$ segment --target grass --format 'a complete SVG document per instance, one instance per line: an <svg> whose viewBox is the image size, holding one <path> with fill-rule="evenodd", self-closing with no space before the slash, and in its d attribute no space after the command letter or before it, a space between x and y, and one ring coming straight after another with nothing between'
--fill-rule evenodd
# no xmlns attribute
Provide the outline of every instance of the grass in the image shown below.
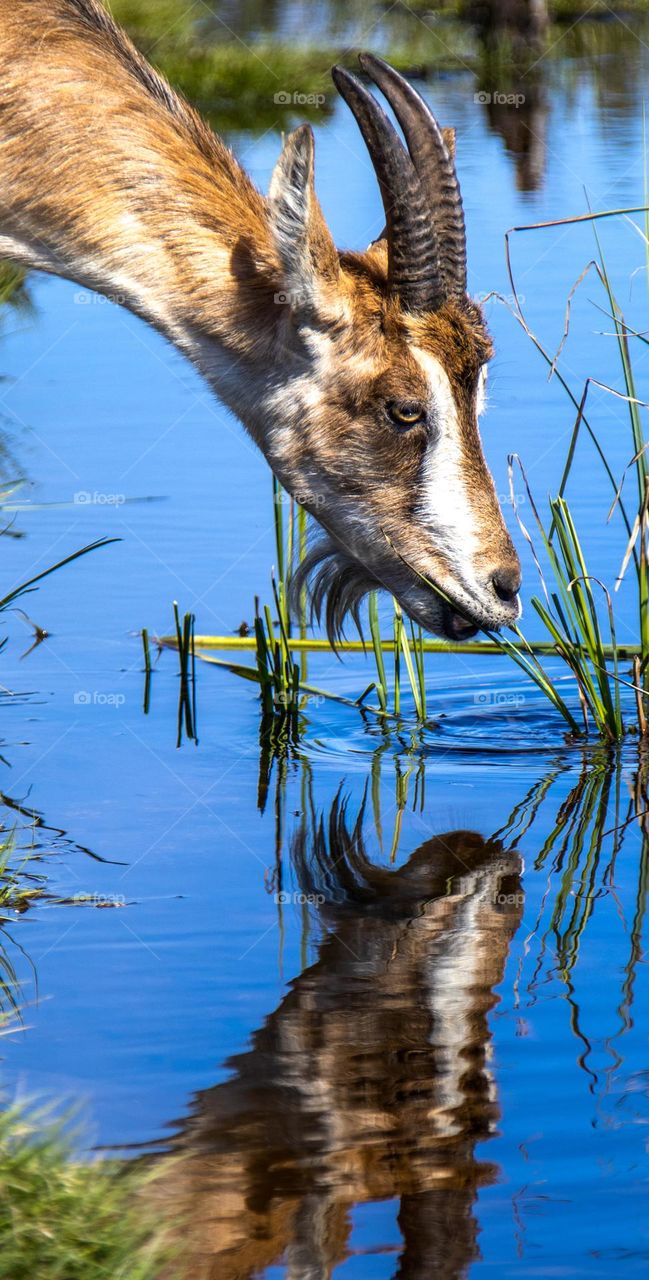
<svg viewBox="0 0 649 1280"><path fill-rule="evenodd" d="M82 1162L73 1155L75 1134L68 1120L55 1119L51 1111L7 1105L0 1109L0 1280L159 1280L163 1272L171 1280L171 1250L152 1211L147 1208L147 1189L152 1173L114 1159ZM0 937L10 940L5 928L9 917L24 913L45 891L45 877L31 871L31 852L18 847L16 830L5 833L0 842ZM0 942L0 1038L22 1028L18 979L4 947Z"/></svg>
<svg viewBox="0 0 649 1280"><path fill-rule="evenodd" d="M514 229L519 232L592 220L598 257L593 267L604 294L604 310L612 322L624 391L616 390L588 377L579 397L560 370L559 357L569 330L571 297L590 271L588 266L580 275L568 301L564 339L556 356L552 358L528 326L516 287L507 238L507 259L514 300L514 315L549 366L577 412L558 493L550 499L545 517L540 515L524 476L536 533L542 549L545 570L534 546L534 538L518 518L522 531L533 549L543 594L532 597L532 605L559 655L575 678L581 712L581 725L577 725L572 711L558 695L550 676L517 627L515 631L521 647L519 654L505 637L493 639L513 657L562 715L571 731L588 735L591 729L608 742L620 742L629 731L647 736L646 698L649 693L649 473L640 401L637 397L630 338L636 338L646 346L646 337L632 332L617 301L596 226L603 217L626 217L646 209L640 208L608 211ZM566 494L574 469L579 435L586 431L611 484L612 498L608 519L617 514L624 540L620 547L620 570L616 582L607 586L591 571ZM630 460L621 477L616 479L586 411L589 393L593 384L627 404ZM624 660L617 639L615 596L627 572L632 574L638 625L631 678L622 677L619 664ZM626 499L626 481L634 474L636 499ZM631 712L623 710L622 689L632 690ZM644 240L649 281L649 240L640 227L635 227Z"/></svg>
<svg viewBox="0 0 649 1280"><path fill-rule="evenodd" d="M27 311L31 309L31 302L25 284L25 273L23 269L8 262L0 261L0 306L10 305L13 309Z"/></svg>
<svg viewBox="0 0 649 1280"><path fill-rule="evenodd" d="M4 596L0 597L0 612L6 611L19 599L35 590L39 583L68 564L95 550L121 540L118 538L102 537L83 547L65 557L7 591Z"/></svg>
<svg viewBox="0 0 649 1280"><path fill-rule="evenodd" d="M588 926L596 909L604 911L607 903L621 924L627 956L616 968L620 976L620 997L615 1006L616 1023L604 1041L611 1065L608 1074L620 1060L616 1042L633 1027L632 1006L638 969L644 959L643 934L646 918L649 881L649 783L645 745L638 743L634 762L617 748L599 746L585 749L573 784L565 795L562 776L572 767L565 756L548 769L513 810L504 828L493 837L512 849L557 805L549 830L537 847L534 869L547 875L547 886L529 920L525 951L531 958L531 979L526 989L530 1004L536 999L536 990L555 976L560 980L569 1009L572 1029L581 1045L579 1064L589 1077L591 1092L597 1087L599 1069L594 1051L595 1038L586 1031L578 988L583 987L585 1004L589 1004L591 961L587 954ZM626 872L620 881L616 869L623 856ZM625 903L627 892L631 894L630 917L627 925ZM637 838L637 856L633 845L625 843L632 832ZM635 872L629 869L635 856Z"/></svg>
<svg viewBox="0 0 649 1280"><path fill-rule="evenodd" d="M36 590L39 583L68 564L95 550L121 539L102 537L70 554L24 581L9 589L0 599L0 615L8 612L14 608L19 600ZM29 620L34 630L34 644L40 643L48 633ZM6 647L8 636L3 636L0 640L0 652ZM3 495L0 491L0 509L1 511ZM10 692L3 689L4 695Z"/></svg>
<svg viewBox="0 0 649 1280"><path fill-rule="evenodd" d="M31 841L27 849L18 846L17 828L0 832L0 1032L9 1014L19 1020L20 985L11 955L17 945L7 928L10 922L24 913L46 893L46 877L32 870L34 859L33 845L34 829L33 824L30 830Z"/></svg>
<svg viewBox="0 0 649 1280"><path fill-rule="evenodd" d="M0 921L4 912L22 914L44 891L45 877L30 871L31 853L18 850L15 829L0 836Z"/></svg>
<svg viewBox="0 0 649 1280"><path fill-rule="evenodd" d="M114 1159L81 1163L73 1155L69 1123L53 1120L49 1113L10 1105L0 1115L0 1279L5 1280L156 1280L170 1257L153 1212L147 1210L145 1192L150 1175Z"/></svg>

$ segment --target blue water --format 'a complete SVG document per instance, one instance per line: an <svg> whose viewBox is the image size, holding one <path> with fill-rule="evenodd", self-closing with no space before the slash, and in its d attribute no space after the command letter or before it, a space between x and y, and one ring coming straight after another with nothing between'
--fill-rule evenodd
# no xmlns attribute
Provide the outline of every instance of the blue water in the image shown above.
<svg viewBox="0 0 649 1280"><path fill-rule="evenodd" d="M172 600L196 614L198 632L233 633L266 589L274 546L269 474L241 428L161 338L118 308L62 281L31 277L32 315L6 315L1 347L0 414L8 479L25 476L12 538L3 540L6 586L104 534L122 540L63 570L22 603L50 637L24 659L32 634L19 614L10 619L2 683L32 697L4 704L3 790L65 834L37 832L49 892L60 898L95 894L94 905L38 905L10 926L25 1027L2 1041L5 1092L83 1102L86 1146L147 1149L163 1142L206 1161L218 1239L239 1238L218 1216L223 1185L241 1191L239 1230L250 1239L246 1193L266 1204L256 1225L270 1242L260 1275L304 1275L315 1258L318 1213L331 1223L329 1267L354 1279L394 1275L400 1248L399 1198L411 1203L423 1260L402 1275L633 1276L647 1273L648 998L642 932L647 851L641 823L631 820L618 841L611 831L629 818L633 785L643 812L642 772L632 743L607 771L597 752L565 747L561 726L503 659L435 658L429 662L429 705L438 726L413 745L408 730L393 739L334 702L311 704L304 743L284 771L275 766L264 813L258 811L259 714L252 687L213 667L198 671L198 742L176 747L177 675L173 655L164 653L153 675L151 713L144 717L140 628L169 632ZM468 224L471 291L511 295L503 248L506 229L586 209L629 206L643 203L642 109L638 88L647 53L634 51L627 88L608 88L577 60L553 63L545 88L547 108L529 124L543 156L539 189L521 191L514 159L474 98L475 78L460 71L427 87L435 113L458 129L458 162ZM575 412L505 304L486 303L497 348L484 431L486 451L524 564L527 634L541 634L528 603L537 588L534 564L508 501L507 453L519 452L539 503L558 485ZM396 890L397 916L357 901L336 879L344 860L337 837L327 839L331 874L305 890L294 847L302 827L308 858L343 795L350 829L360 811L367 858L386 869L399 820L395 867L405 868L430 837L467 830L490 842L478 867L487 880L498 857L523 860L522 888L502 890L516 901L486 908L459 855L435 851L451 889ZM529 323L554 355L562 336L566 295L596 250L591 226L518 233L511 241L517 283ZM318 191L338 243L361 247L382 224L375 180L349 116L340 106L317 130ZM587 374L619 389L621 375L601 287L592 272L575 297L562 367L578 399ZM625 534L606 529L610 484L584 439L570 495L596 574L612 583L624 552ZM644 244L627 220L599 224L609 266L630 326L646 328ZM618 477L633 454L626 404L593 387L593 418ZM313 683L356 697L371 678L362 658L321 657L310 668ZM266 186L280 140L270 134L233 140L257 183ZM619 639L634 640L637 622L622 590ZM637 395L646 399L646 354L637 346ZM424 1107L407 1073L422 1061ZM369 940L365 952L344 964L351 937ZM295 1225L287 1233L268 1226L273 1212ZM373 768L382 821L367 789ZM182 1198L170 1176L168 1212ZM324 899L305 908L298 895L311 891ZM403 1125L391 1151L390 1116Z"/></svg>

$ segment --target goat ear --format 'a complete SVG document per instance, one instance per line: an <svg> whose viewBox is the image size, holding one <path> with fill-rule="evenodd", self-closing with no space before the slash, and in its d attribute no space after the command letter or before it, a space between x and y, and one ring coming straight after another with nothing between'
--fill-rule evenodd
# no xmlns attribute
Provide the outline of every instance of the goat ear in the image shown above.
<svg viewBox="0 0 649 1280"><path fill-rule="evenodd" d="M323 283L335 283L340 273L338 254L314 190L314 139L311 127L305 124L289 135L272 175L269 192L269 215L272 234L282 267L284 287L293 306L297 310L315 304Z"/></svg>

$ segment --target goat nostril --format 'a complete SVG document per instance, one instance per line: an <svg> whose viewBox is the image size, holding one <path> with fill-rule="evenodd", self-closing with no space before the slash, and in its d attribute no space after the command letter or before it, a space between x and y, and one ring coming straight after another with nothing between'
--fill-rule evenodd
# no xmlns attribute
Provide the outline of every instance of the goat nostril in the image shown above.
<svg viewBox="0 0 649 1280"><path fill-rule="evenodd" d="M493 575L492 580L492 584L497 597L504 603L514 603L519 592L521 583L520 574L516 568L509 570L502 570Z"/></svg>

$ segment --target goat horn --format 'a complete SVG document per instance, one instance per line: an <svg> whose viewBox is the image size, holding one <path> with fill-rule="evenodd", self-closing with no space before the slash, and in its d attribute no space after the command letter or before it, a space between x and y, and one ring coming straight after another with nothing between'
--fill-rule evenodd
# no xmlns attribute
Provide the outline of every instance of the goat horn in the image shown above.
<svg viewBox="0 0 649 1280"><path fill-rule="evenodd" d="M437 228L430 213L429 199L413 161L387 116L376 100L355 77L339 65L332 69L334 83L355 117L367 147L379 184L387 223L389 285L405 306L414 311L439 308L449 292L443 276Z"/></svg>
<svg viewBox="0 0 649 1280"><path fill-rule="evenodd" d="M462 296L467 289L466 237L461 195L451 152L436 120L425 101L409 82L383 60L371 54L360 54L359 61L362 68L384 95L392 108L403 131L411 158L421 183L439 244L441 272L448 294Z"/></svg>

